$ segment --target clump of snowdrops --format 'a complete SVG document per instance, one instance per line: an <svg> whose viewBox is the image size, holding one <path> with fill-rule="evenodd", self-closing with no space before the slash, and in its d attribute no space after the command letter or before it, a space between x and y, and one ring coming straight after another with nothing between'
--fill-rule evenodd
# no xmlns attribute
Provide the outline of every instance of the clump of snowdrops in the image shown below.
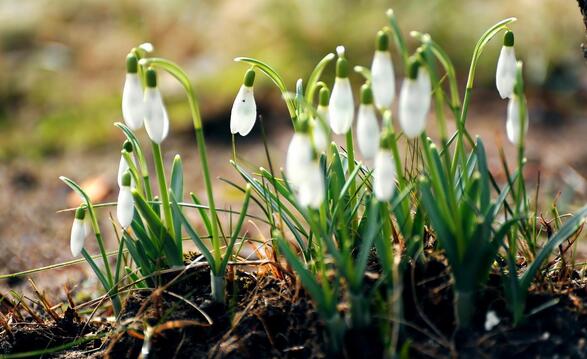
<svg viewBox="0 0 587 359"><path fill-rule="evenodd" d="M115 212L120 233L116 263L111 267L97 220L97 209L108 204L94 204L74 180L61 179L82 196L83 204L77 209L71 235L71 254L84 256L109 295L117 313L120 309L119 285L126 280L139 287L156 287L160 269L184 266L183 247L184 232L195 244L210 267L212 299L224 304L225 272L252 199L260 206L270 226L269 246L289 264L314 302L327 329L327 341L332 352L342 350L345 331L377 324L388 354L396 352L402 314L403 274L409 264L425 262L424 239L431 236L436 251L441 251L448 260L454 292L455 321L460 329L470 327L478 293L493 270L501 270L507 298L515 323L523 321L527 290L552 250L577 231L587 212L583 207L547 239L538 229L535 210L530 207L523 175L525 144L529 124L521 65L514 52L514 34L509 27L515 18L504 19L487 30L475 46L463 98L450 57L427 33L411 32L419 46L409 49L392 10L387 11L388 24L376 32L372 66L351 66L350 57L342 45L319 62L305 82L300 78L291 92L278 72L262 60L241 57L234 60L249 66L232 108L230 125L235 151L231 163L248 185L236 187L243 191L243 205L233 230L225 234L217 213L197 97L185 72L177 65L165 59L150 56L153 49L147 43L131 50L127 58L122 107L124 122L116 124L127 138L122 147L118 178L120 191ZM492 39L503 39L503 46L497 62L496 83L499 95L508 102L504 130L512 145L517 147L516 169L512 174L504 160L507 182L500 185L489 171L483 141L472 137L466 125L478 61ZM258 117L253 89L257 72L267 76L280 90L288 110L294 132L288 148L283 172L262 168L250 169L238 162L237 139L253 131ZM160 150L169 132L170 123L157 82L157 71L169 72L185 90L191 112L207 198L206 205L191 192L189 202L185 202L181 157L176 156L167 175ZM143 125L149 140L155 168L154 176L147 169L146 151L139 145ZM102 266L83 248L86 238L93 234L99 244ZM374 257L383 270L373 286L366 281L367 264ZM199 233L183 211L195 207L207 233ZM330 85L321 80L322 74L334 61L335 81ZM516 257L526 253L529 261L524 273L518 273ZM435 141L426 134L433 117L439 134ZM449 134L445 112L456 122L456 133ZM352 78L364 80L359 90L352 88ZM396 91L398 74L403 74L399 95ZM400 147L407 147L409 155L402 160ZM400 63L393 64L391 53L395 52Z"/></svg>

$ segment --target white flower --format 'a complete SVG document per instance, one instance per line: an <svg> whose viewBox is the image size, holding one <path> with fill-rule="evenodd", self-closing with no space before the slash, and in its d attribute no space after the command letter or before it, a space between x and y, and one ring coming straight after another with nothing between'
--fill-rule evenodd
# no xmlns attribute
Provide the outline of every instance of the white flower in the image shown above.
<svg viewBox="0 0 587 359"><path fill-rule="evenodd" d="M145 128L150 139L157 144L161 144L168 134L169 128L169 118L160 92L156 85L156 79L153 86L149 85L146 89L144 94L145 116ZM154 74L153 70L148 70L147 75L148 80L150 71Z"/></svg>
<svg viewBox="0 0 587 359"><path fill-rule="evenodd" d="M348 76L349 70L348 62L344 56L344 48L340 45L337 49L340 58L337 61L336 76L329 104L329 119L331 128L334 133L339 135L347 133L351 127L354 115L354 103L351 86Z"/></svg>
<svg viewBox="0 0 587 359"><path fill-rule="evenodd" d="M424 112L424 108L426 101L422 94L421 87L416 80L407 78L403 82L400 94L399 107L399 120L401 128L406 136L411 139L416 137L424 131L426 124L426 112Z"/></svg>
<svg viewBox="0 0 587 359"><path fill-rule="evenodd" d="M242 136L246 136L251 131L254 126L257 115L253 89L255 74L254 70L248 70L245 76L243 84L240 88L238 93L234 101L231 112L230 127L232 134L238 133Z"/></svg>
<svg viewBox="0 0 587 359"><path fill-rule="evenodd" d="M329 106L329 119L331 128L334 133L339 135L347 133L351 127L354 115L354 102L350 82L348 78L342 78L336 77Z"/></svg>
<svg viewBox="0 0 587 359"><path fill-rule="evenodd" d="M139 78L137 73L127 73L123 89L122 100L122 107L123 119L128 127L133 130L138 130L143 126L144 116L145 116L144 111L143 92Z"/></svg>
<svg viewBox="0 0 587 359"><path fill-rule="evenodd" d="M72 226L70 238L70 248L72 256L76 257L80 255L85 243L85 239L90 235L91 229L85 213L85 208L80 207L76 210L75 215L74 221Z"/></svg>
<svg viewBox="0 0 587 359"><path fill-rule="evenodd" d="M380 148L375 158L373 175L374 179L373 185L373 189L375 196L379 201L386 202L390 200L394 191L396 173L395 170L393 156L390 149Z"/></svg>
<svg viewBox="0 0 587 359"><path fill-rule="evenodd" d="M379 147L379 142L380 132L376 114L373 104L373 93L371 89L368 85L364 85L361 89L361 104L359 108L357 123L357 139L359 148L362 154L365 159L372 159L375 155Z"/></svg>
<svg viewBox="0 0 587 359"><path fill-rule="evenodd" d="M528 130L529 124L529 118L528 113L526 110L524 122L520 115L520 96L515 94L510 98L507 109L507 113L506 128L507 136L510 142L515 145L520 145L522 139L526 134ZM523 100L525 101L525 97Z"/></svg>
<svg viewBox="0 0 587 359"><path fill-rule="evenodd" d="M297 191L297 196L299 203L303 206L318 209L323 202L325 197L324 178L318 159L313 159L306 165L306 169L303 178L299 184L299 188Z"/></svg>
<svg viewBox="0 0 587 359"><path fill-rule="evenodd" d="M312 161L313 155L311 140L308 134L300 132L295 132L288 147L288 150L286 158L286 173L288 181L295 187L298 187L307 175L307 170L309 165Z"/></svg>
<svg viewBox="0 0 587 359"><path fill-rule="evenodd" d="M486 331L490 331L501 322L495 311L488 311L486 314L486 319L484 325L484 327Z"/></svg>
<svg viewBox="0 0 587 359"><path fill-rule="evenodd" d="M319 119L314 119L312 122L312 138L317 151L321 152L325 152L327 149L328 141L328 137L327 133Z"/></svg>
<svg viewBox="0 0 587 359"><path fill-rule="evenodd" d="M513 48L514 41L513 32L507 31L504 37L504 45L501 50L497 65L496 76L496 85L502 99L509 98L512 96L516 80L516 70L517 64L514 47Z"/></svg>
<svg viewBox="0 0 587 359"><path fill-rule="evenodd" d="M134 214L134 201L133 196L131 192L131 175L128 171L123 175L122 184L124 184L120 187L119 192L117 204L117 218L121 226L125 229L129 227L132 222Z"/></svg>
<svg viewBox="0 0 587 359"><path fill-rule="evenodd" d="M372 85L374 94L374 98L376 106L381 109L387 109L391 108L395 95L395 81L393 65L391 59L390 53L387 50L383 51L377 50L374 55L371 68L372 80Z"/></svg>

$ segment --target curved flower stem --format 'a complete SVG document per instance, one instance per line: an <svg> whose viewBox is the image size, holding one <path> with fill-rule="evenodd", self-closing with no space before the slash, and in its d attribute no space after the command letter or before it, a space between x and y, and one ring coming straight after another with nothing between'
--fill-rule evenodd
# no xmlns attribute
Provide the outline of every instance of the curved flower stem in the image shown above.
<svg viewBox="0 0 587 359"><path fill-rule="evenodd" d="M212 236L213 254L215 258L215 263L209 263L215 272L217 270L216 266L221 264L220 242L218 235L218 220L211 180L204 135L201 116L195 91L186 73L176 64L168 60L161 58L147 58L140 61L146 65L160 68L166 71L176 78L184 88L188 99L194 127L198 149L209 205L210 215L212 222Z"/></svg>
<svg viewBox="0 0 587 359"><path fill-rule="evenodd" d="M389 21L391 28L387 28L385 29L391 32L400 53L402 57L404 68L407 74L408 59L409 55L407 46L406 45L405 40L402 34L396 18L393 9L388 9L386 13Z"/></svg>
<svg viewBox="0 0 587 359"><path fill-rule="evenodd" d="M463 138L466 134L465 125L469 106L471 99L473 89L476 70L480 57L489 41L495 37L500 32L507 29L507 25L517 20L514 16L503 20L495 24L484 33L478 41L474 49L471 62L460 116L457 122L457 131L458 133L456 147L454 154L452 167L455 168L459 160L463 165L466 161L466 157L464 151L464 140Z"/></svg>
<svg viewBox="0 0 587 359"><path fill-rule="evenodd" d="M163 165L163 159L161 151L161 145L154 142L152 142L152 148L154 161L161 200L164 216L164 221L171 237L174 238L175 234L173 221L171 213L171 207L169 197L169 191Z"/></svg>
<svg viewBox="0 0 587 359"><path fill-rule="evenodd" d="M321 59L315 67L310 76L306 88L305 97L307 102L311 104L313 103L314 97L316 92L319 88L318 82L322 73L324 69L331 61L335 59L336 56L332 53L329 53Z"/></svg>

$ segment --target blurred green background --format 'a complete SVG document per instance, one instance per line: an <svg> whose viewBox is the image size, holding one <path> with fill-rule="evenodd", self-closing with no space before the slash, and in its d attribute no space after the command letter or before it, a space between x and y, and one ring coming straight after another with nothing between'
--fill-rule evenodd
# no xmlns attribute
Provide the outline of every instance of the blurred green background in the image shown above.
<svg viewBox="0 0 587 359"><path fill-rule="evenodd" d="M124 74L124 59L129 49L144 41L153 42L157 54L169 58L183 65L195 83L201 97L204 119L208 124L218 120L227 130L230 107L246 67L231 60L237 56L253 56L267 61L281 72L291 88L298 77L305 78L315 63L339 44L345 44L350 60L355 64L370 65L373 48L373 34L386 24L385 9L394 7L406 36L411 29L429 32L452 56L460 76L462 88L474 44L485 29L504 17L515 16L519 19L512 27L516 34L518 56L526 61L526 76L531 87L540 95L544 89L574 96L582 91L584 82L579 74L584 63L579 46L584 37L580 15L575 0L406 0L400 1L352 0L227 0L223 1L151 0L100 1L96 0L2 0L0 6L0 161L10 161L23 157L37 159L70 151L89 151L120 139L112 123L120 120L120 96ZM162 85L174 126L189 126L190 121L180 88L170 79L163 78ZM499 39L489 47L478 69L478 85L491 89L499 46ZM256 88L258 102L283 111L278 94L264 78ZM578 102L572 100L562 106L566 110Z"/></svg>

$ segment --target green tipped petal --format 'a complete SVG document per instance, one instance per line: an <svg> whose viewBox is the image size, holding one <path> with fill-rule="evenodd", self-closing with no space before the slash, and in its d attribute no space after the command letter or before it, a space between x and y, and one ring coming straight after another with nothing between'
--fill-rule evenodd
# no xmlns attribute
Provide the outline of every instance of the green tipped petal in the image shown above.
<svg viewBox="0 0 587 359"><path fill-rule="evenodd" d="M138 60L136 56L132 54L128 54L126 60L126 69L127 73L133 73L133 74L138 72Z"/></svg>
<svg viewBox="0 0 587 359"><path fill-rule="evenodd" d="M83 205L76 209L75 214L75 218L80 220L84 220L86 212L86 209L84 205Z"/></svg>
<svg viewBox="0 0 587 359"><path fill-rule="evenodd" d="M245 74L243 82L244 86L248 87L252 87L254 83L255 77L255 73L253 69L249 69Z"/></svg>
<svg viewBox="0 0 587 359"><path fill-rule="evenodd" d="M372 87L367 84L363 84L361 88L361 104L370 105L368 104L373 104L373 92L371 88Z"/></svg>
<svg viewBox="0 0 587 359"><path fill-rule="evenodd" d="M157 74L155 70L151 68L148 68L146 72L146 83L148 87L153 88L157 87Z"/></svg>
<svg viewBox="0 0 587 359"><path fill-rule="evenodd" d="M131 183L131 175L130 171L126 170L122 176L121 182L124 187L130 187Z"/></svg>
<svg viewBox="0 0 587 359"><path fill-rule="evenodd" d="M328 88L324 87L323 86L320 90L319 95L319 105L322 106L326 107L329 105L330 95L330 91Z"/></svg>
<svg viewBox="0 0 587 359"><path fill-rule="evenodd" d="M514 33L511 31L506 31L505 35L504 36L504 46L509 47L513 47L515 42Z"/></svg>
<svg viewBox="0 0 587 359"><path fill-rule="evenodd" d="M387 51L389 48L389 38L386 32L379 30L376 36L376 49L379 51Z"/></svg>

